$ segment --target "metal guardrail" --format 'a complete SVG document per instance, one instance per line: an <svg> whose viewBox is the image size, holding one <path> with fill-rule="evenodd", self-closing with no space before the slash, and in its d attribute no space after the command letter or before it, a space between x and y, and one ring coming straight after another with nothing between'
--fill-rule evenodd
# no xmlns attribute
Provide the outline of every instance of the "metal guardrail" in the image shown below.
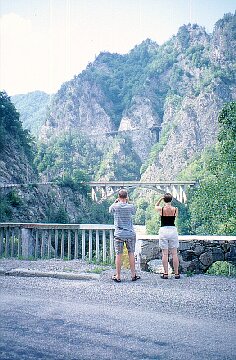
<svg viewBox="0 0 236 360"><path fill-rule="evenodd" d="M114 263L113 235L114 225L88 224L72 224L20 223L0 223L0 257L7 257L29 259L43 259L58 258L71 260L80 258L84 260Z"/></svg>

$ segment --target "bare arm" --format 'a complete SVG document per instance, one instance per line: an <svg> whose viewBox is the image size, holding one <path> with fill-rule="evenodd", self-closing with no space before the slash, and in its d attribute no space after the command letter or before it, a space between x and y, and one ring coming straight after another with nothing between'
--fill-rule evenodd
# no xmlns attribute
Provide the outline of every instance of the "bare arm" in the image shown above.
<svg viewBox="0 0 236 360"><path fill-rule="evenodd" d="M156 204L155 203L155 208L160 214L162 207L160 205L161 201L165 198L164 197L160 197Z"/></svg>
<svg viewBox="0 0 236 360"><path fill-rule="evenodd" d="M118 199L116 199L113 204L109 207L109 213L114 213L115 210L114 209L115 204L120 200Z"/></svg>

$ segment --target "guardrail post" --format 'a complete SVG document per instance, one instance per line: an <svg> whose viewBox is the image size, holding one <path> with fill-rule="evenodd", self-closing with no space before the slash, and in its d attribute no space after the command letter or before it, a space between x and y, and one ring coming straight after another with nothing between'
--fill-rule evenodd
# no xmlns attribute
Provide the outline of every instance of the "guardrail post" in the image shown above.
<svg viewBox="0 0 236 360"><path fill-rule="evenodd" d="M4 255L3 254L3 243L4 235L3 228L1 228L0 231L0 256Z"/></svg>
<svg viewBox="0 0 236 360"><path fill-rule="evenodd" d="M100 231L96 230L96 261L98 261L99 263L100 257L100 253L99 238L99 232Z"/></svg>
<svg viewBox="0 0 236 360"><path fill-rule="evenodd" d="M67 259L70 260L71 260L71 230L68 230L68 238L67 236L68 244L68 254Z"/></svg>
<svg viewBox="0 0 236 360"><path fill-rule="evenodd" d="M34 256L34 241L33 239L31 230L29 229L22 228L21 230L22 248L22 255L23 259L29 259L29 258Z"/></svg>
<svg viewBox="0 0 236 360"><path fill-rule="evenodd" d="M114 242L113 231L111 230L109 231L110 235L110 260L113 264L114 260Z"/></svg>
<svg viewBox="0 0 236 360"><path fill-rule="evenodd" d="M82 260L85 260L85 230L82 230Z"/></svg>
<svg viewBox="0 0 236 360"><path fill-rule="evenodd" d="M102 232L103 235L102 236L103 252L103 261L105 264L106 260L106 233L104 229Z"/></svg>
<svg viewBox="0 0 236 360"><path fill-rule="evenodd" d="M54 246L55 252L55 258L59 257L58 256L58 229L56 229L55 232L55 248Z"/></svg>
<svg viewBox="0 0 236 360"><path fill-rule="evenodd" d="M75 246L74 255L74 259L78 259L78 231L76 228L75 233Z"/></svg>
<svg viewBox="0 0 236 360"><path fill-rule="evenodd" d="M92 261L92 254L93 256L92 250L93 252L92 245L92 231L90 228L89 233L89 261Z"/></svg>

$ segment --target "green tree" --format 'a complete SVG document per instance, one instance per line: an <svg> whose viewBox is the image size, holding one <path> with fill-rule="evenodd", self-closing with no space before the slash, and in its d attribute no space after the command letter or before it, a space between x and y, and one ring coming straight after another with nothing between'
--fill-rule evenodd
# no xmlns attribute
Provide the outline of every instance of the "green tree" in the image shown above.
<svg viewBox="0 0 236 360"><path fill-rule="evenodd" d="M199 159L195 160L182 174L182 179L187 179L190 173L192 177L200 178L200 186L189 191L188 198L188 206L187 211L191 219L186 218L182 219L181 226L189 230L190 233L203 234L232 235L236 234L235 204L236 200L236 120L236 103L232 102L225 105L218 117L219 123L219 128L218 143L212 148L204 152Z"/></svg>
<svg viewBox="0 0 236 360"><path fill-rule="evenodd" d="M229 168L229 171L235 170L236 162L236 102L232 102L227 104L226 104L222 110L219 115L219 132L218 136L220 153L222 157L223 162L227 164Z"/></svg>
<svg viewBox="0 0 236 360"><path fill-rule="evenodd" d="M22 125L19 119L19 114L16 110L15 107L11 101L10 97L4 92L0 92L0 146L2 149L7 145L8 139L8 135L14 138L15 143L19 146L22 147L29 160L32 161L33 157L32 144L33 142L28 130L23 130Z"/></svg>

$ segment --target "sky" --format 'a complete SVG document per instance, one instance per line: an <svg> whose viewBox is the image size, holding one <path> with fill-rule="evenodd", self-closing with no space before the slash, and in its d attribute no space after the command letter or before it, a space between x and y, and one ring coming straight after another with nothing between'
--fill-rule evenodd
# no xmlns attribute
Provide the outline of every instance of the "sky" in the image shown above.
<svg viewBox="0 0 236 360"><path fill-rule="evenodd" d="M89 62L93 62L98 54L103 51L123 54L127 53L136 45L149 38L161 45L170 38L177 33L179 27L184 24L195 23L204 27L208 33L212 33L215 23L226 13L234 13L236 9L236 0L0 0L0 91L5 90L9 96L40 90L50 94L57 92L63 83L71 79L85 69Z"/></svg>

